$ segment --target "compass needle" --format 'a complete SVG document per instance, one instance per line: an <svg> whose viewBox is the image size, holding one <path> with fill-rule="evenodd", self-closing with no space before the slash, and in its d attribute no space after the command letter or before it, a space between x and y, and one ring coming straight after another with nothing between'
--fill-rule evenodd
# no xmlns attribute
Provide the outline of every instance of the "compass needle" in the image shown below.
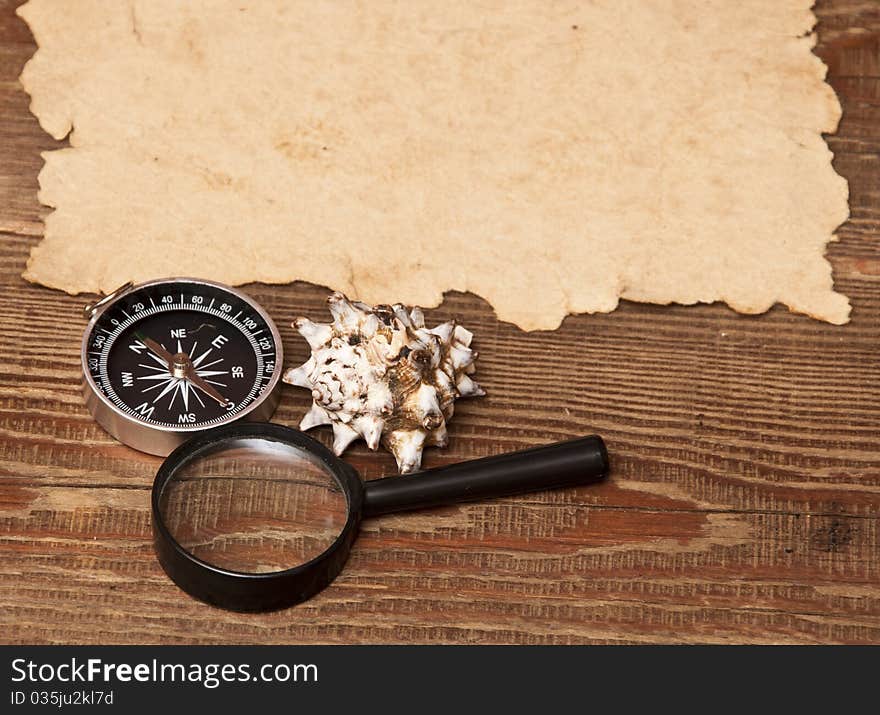
<svg viewBox="0 0 880 715"><path fill-rule="evenodd" d="M186 374L186 378L197 387L201 389L220 404L224 406L228 405L229 401L207 383L213 382L209 380L203 380L196 372L191 365ZM221 384L222 387L227 387Z"/></svg>

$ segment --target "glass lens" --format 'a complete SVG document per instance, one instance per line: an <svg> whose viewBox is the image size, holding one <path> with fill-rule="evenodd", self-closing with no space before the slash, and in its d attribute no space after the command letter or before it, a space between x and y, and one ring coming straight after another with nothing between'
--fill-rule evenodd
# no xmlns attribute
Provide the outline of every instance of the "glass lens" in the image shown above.
<svg viewBox="0 0 880 715"><path fill-rule="evenodd" d="M163 520L176 541L193 555L214 566L245 573L265 573L283 570L305 563L325 551L341 533L349 516L347 498L337 479L314 456L292 445L262 438L245 438L223 442L195 456L176 471L164 488L160 501Z"/></svg>

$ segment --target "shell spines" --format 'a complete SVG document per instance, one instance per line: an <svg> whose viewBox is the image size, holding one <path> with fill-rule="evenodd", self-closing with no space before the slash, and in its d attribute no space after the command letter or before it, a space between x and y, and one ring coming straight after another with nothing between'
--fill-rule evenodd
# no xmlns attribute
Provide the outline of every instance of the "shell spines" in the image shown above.
<svg viewBox="0 0 880 715"><path fill-rule="evenodd" d="M470 346L474 335L454 321L448 321L428 330L422 309L399 304L371 306L349 299L341 293L334 293L327 300L333 322L321 325L306 318L298 318L293 325L309 344L313 355L302 365L284 372L285 382L309 389L313 399L312 407L299 424L302 430L329 424L333 427L333 451L340 455L354 440L363 439L372 451L381 444L393 453L402 474L420 469L422 452L425 446L446 446L448 440L447 421L453 416L455 399L486 394L470 376L474 373L477 354Z"/></svg>

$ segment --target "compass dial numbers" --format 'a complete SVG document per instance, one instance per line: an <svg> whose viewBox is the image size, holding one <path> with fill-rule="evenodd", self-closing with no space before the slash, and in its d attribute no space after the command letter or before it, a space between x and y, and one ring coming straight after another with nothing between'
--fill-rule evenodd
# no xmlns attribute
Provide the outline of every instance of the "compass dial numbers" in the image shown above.
<svg viewBox="0 0 880 715"><path fill-rule="evenodd" d="M144 286L124 296L105 310L94 325L87 344L87 369L94 386L116 409L137 420L158 426L180 429L200 429L221 424L236 418L260 397L269 386L276 371L276 334L256 307L237 295L210 284L170 282Z"/></svg>

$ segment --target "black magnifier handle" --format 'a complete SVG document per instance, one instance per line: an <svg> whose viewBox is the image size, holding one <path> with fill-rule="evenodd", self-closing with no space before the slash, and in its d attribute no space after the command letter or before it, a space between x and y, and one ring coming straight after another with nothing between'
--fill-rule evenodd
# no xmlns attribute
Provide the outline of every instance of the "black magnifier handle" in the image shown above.
<svg viewBox="0 0 880 715"><path fill-rule="evenodd" d="M602 480L609 470L607 450L602 439L595 435L545 446L468 461L409 475L396 476L370 481L365 484L364 516L369 516L441 505L593 483Z"/></svg>

